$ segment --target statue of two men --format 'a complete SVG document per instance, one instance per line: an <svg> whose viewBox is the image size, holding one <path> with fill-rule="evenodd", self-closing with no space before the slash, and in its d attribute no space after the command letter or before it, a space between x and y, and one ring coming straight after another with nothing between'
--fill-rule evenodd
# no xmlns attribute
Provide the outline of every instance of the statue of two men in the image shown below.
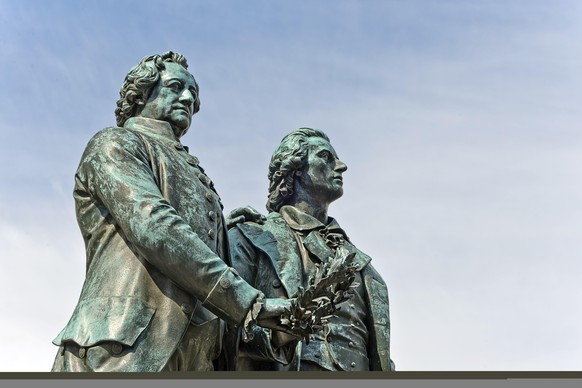
<svg viewBox="0 0 582 388"><path fill-rule="evenodd" d="M116 111L117 126L101 130L88 143L75 176L74 196L78 222L86 246L86 276L78 303L67 325L53 342L59 347L52 371L184 371L289 369L294 370L390 370L388 301L385 283L369 264L370 258L355 248L335 220L327 216L328 204L342 195L342 174L346 168L320 130L302 129L288 136L274 154L270 168L269 216L264 224L260 215L247 210L247 222L238 224L228 233L220 198L197 158L179 141L190 126L192 117L200 108L197 83L187 69L186 59L177 53L147 56L129 72L121 89ZM315 267L340 247L356 254L358 268L353 295L321 331L304 341L281 323L281 315L290 310L298 288L306 285Z"/></svg>

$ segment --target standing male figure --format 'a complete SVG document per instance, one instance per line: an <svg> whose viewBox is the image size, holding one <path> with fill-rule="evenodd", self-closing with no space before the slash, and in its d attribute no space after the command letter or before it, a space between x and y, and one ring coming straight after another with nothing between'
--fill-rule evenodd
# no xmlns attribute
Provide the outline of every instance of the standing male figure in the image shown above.
<svg viewBox="0 0 582 388"><path fill-rule="evenodd" d="M101 130L88 143L75 176L74 194L77 218L86 245L86 277L78 303L69 322L53 342L60 347L52 371L146 371L213 370L213 362L220 353L224 322L247 325L255 320L269 327L277 327L277 320L287 301L263 300L260 291L250 286L229 265L227 235L219 196L198 161L179 140L190 127L192 115L199 111L198 85L187 69L186 59L178 53L147 56L129 72L121 89L116 111L117 126Z"/></svg>
<svg viewBox="0 0 582 388"><path fill-rule="evenodd" d="M273 154L269 168L269 196L267 208L270 212L264 225L248 222L242 223L229 230L232 263L243 278L270 297L294 297L300 287L307 288L316 271L317 266L323 264L340 249L348 253L354 253L357 266L353 297L341 303L339 311L329 321L326 329L296 347L293 361L277 347L272 346L274 338L271 331L256 327L254 339L229 346L238 348L238 354L233 359L237 370L359 371L378 370L395 370L390 355L390 327L388 293L385 283L370 263L371 258L355 247L335 219L328 217L328 206L343 195L342 175L348 168L338 157L325 134L318 129L302 128L287 135Z"/></svg>

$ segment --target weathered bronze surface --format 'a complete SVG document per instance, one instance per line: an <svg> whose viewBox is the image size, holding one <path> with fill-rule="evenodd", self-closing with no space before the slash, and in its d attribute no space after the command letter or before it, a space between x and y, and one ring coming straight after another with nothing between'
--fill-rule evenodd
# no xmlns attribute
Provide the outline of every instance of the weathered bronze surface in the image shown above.
<svg viewBox="0 0 582 388"><path fill-rule="evenodd" d="M192 117L200 108L198 84L188 71L185 58L180 54L170 52L146 57L125 77L116 109L117 126L103 129L90 140L81 159L75 178L74 195L78 222L86 247L86 277L78 303L67 325L53 341L59 348L53 367L53 371L128 371L213 370L218 361L225 322L235 325L256 320L266 327L280 328L278 316L291 305L288 300L263 300L260 291L246 283L230 265L226 227L220 198L197 158L179 141L190 126Z"/></svg>
<svg viewBox="0 0 582 388"><path fill-rule="evenodd" d="M240 341L240 334L231 329L226 336L225 350L233 350L229 357L232 370L323 370L340 371L395 370L390 355L390 327L388 294L386 284L370 263L372 259L354 246L336 220L327 216L329 204L343 195L342 175L348 168L338 157L327 136L320 130L301 128L285 137L274 153L269 168L269 198L267 206L270 213L264 223L247 222L238 224L229 231L232 264L244 279L271 298L293 298L316 277L324 266L340 253L352 257L357 267L352 298L339 304L341 309L329 318L327 328L295 346L296 341L255 326L253 339Z"/></svg>

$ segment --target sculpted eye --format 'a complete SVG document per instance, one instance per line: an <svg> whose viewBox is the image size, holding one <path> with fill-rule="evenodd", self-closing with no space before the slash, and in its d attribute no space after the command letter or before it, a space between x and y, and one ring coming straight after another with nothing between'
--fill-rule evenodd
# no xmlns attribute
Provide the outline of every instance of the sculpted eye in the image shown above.
<svg viewBox="0 0 582 388"><path fill-rule="evenodd" d="M319 153L319 156L327 161L329 161L333 160L333 155L328 151L323 151Z"/></svg>
<svg viewBox="0 0 582 388"><path fill-rule="evenodd" d="M165 86L173 91L178 92L181 90L182 86L180 82L176 81L171 81L165 85Z"/></svg>

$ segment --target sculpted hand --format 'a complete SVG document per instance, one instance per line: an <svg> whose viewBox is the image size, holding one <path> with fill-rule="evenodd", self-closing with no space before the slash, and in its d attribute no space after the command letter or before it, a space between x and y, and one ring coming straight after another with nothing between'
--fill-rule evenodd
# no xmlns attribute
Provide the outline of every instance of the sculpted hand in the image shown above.
<svg viewBox="0 0 582 388"><path fill-rule="evenodd" d="M294 341L302 339L297 336L293 335L280 331L273 331L272 334L272 340L273 344L277 347L281 347L286 345Z"/></svg>
<svg viewBox="0 0 582 388"><path fill-rule="evenodd" d="M266 298L260 311L257 318L257 322L262 326L261 322L264 321L270 320L274 318L280 318L285 311L291 307L293 299L273 298Z"/></svg>
<svg viewBox="0 0 582 388"><path fill-rule="evenodd" d="M305 308L301 306L297 298L290 299L265 299L264 303L260 312L257 317L257 323L261 326L273 330L272 337L274 346L283 346L295 340L300 340L304 339L309 343L309 335L322 329L327 322L329 313L338 310L330 301L325 298L312 301L312 306Z"/></svg>
<svg viewBox="0 0 582 388"><path fill-rule="evenodd" d="M236 224L248 221L263 224L267 218L252 207L247 205L248 206L237 208L231 211L226 217L226 224L228 229L230 229L236 225Z"/></svg>
<svg viewBox="0 0 582 388"><path fill-rule="evenodd" d="M281 324L281 317L285 312L291 308L293 299L269 298L264 300L264 303L257 317L257 325L277 331L281 331L293 335L289 327Z"/></svg>

